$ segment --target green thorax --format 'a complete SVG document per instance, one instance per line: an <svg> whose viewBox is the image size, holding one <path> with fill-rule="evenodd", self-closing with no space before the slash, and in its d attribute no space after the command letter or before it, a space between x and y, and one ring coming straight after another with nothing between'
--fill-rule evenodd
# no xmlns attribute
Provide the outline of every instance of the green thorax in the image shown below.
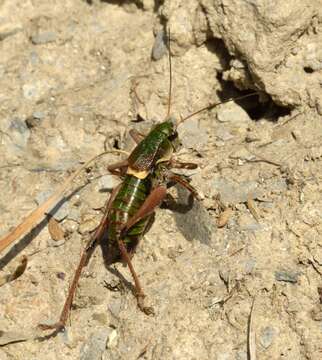
<svg viewBox="0 0 322 360"><path fill-rule="evenodd" d="M169 151L169 146L172 150L172 145L169 138L175 135L176 133L173 123L170 121L166 121L155 126L149 133L135 148L130 155L128 159L130 167L136 170L141 171L148 170L163 156L165 152Z"/></svg>

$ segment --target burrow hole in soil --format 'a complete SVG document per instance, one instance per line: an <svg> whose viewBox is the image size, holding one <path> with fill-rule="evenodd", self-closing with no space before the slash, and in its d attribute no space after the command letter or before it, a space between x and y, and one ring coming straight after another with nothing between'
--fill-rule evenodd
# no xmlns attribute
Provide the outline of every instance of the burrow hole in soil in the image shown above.
<svg viewBox="0 0 322 360"><path fill-rule="evenodd" d="M283 117L289 115L293 109L289 107L282 107L275 103L268 94L262 93L262 96L258 95L250 96L244 99L236 100L236 103L246 111L251 119L255 121L264 118L271 121L277 121L279 117ZM224 80L221 72L217 72L217 78L221 85L222 89L218 94L221 101L224 101L231 98L235 98L247 95L253 93L255 90L240 90L235 86L233 82ZM206 42L206 45L209 50L216 53L224 71L230 69L230 62L235 58L230 55L224 43L221 39L216 39L212 38ZM248 67L246 63L244 67Z"/></svg>

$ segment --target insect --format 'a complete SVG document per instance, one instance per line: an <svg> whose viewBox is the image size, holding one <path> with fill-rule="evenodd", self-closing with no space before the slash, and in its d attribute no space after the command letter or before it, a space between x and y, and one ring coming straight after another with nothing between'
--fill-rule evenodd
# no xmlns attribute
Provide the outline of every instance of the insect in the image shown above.
<svg viewBox="0 0 322 360"><path fill-rule="evenodd" d="M198 193L183 176L176 174L171 170L176 168L187 169L194 169L198 165L191 163L183 163L174 159L173 155L177 148L178 133L177 128L181 123L205 110L209 110L218 105L218 103L207 106L193 113L177 122L170 118L172 78L171 71L171 58L169 49L170 76L168 110L164 121L154 126L148 134L144 135L133 130L129 133L137 144L127 159L109 166L108 170L112 173L121 177L122 183L113 190L106 206L102 220L83 251L58 322L52 325L39 324L39 327L44 330L52 329L57 332L65 328L77 286L82 270L89 260L94 250L103 238L108 238L108 251L113 256L115 261L120 260L127 264L132 275L135 285L135 294L139 309L148 315L153 314L153 309L145 305L144 301L145 295L142 287L131 260L140 239L144 234L150 224L155 208L163 202L167 195L167 187L169 183L176 183L189 191L194 198L198 199ZM22 228L20 224L11 234L0 241L0 251L7 246L27 229L33 228L31 222ZM36 210L38 216L44 213L50 204L55 203L66 187L78 173L77 171L57 193L42 206ZM243 98L255 94L253 93L239 98Z"/></svg>

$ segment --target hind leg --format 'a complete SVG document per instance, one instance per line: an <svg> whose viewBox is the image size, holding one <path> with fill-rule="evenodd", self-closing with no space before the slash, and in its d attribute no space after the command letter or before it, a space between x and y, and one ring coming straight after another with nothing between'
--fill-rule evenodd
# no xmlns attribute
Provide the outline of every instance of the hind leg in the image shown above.
<svg viewBox="0 0 322 360"><path fill-rule="evenodd" d="M128 221L122 230L122 234L125 235L128 230L134 225L141 220L153 214L155 208L162 203L166 195L166 188L163 186L159 186L152 190L152 191L138 210L136 214ZM128 251L121 237L118 241L118 245L120 250L123 261L127 264L129 268L133 278L135 284L137 301L138 306L145 314L150 315L154 314L153 308L144 306L144 301L145 295L144 293L138 277L131 261L131 255Z"/></svg>
<svg viewBox="0 0 322 360"><path fill-rule="evenodd" d="M137 274L136 273L132 263L131 260L130 254L129 254L123 241L119 239L118 244L119 248L122 256L122 258L127 264L129 268L133 278L135 284L135 288L136 292L135 295L137 299L137 302L139 309L147 315L154 315L154 311L152 307L148 307L144 305L144 301L145 295L144 293Z"/></svg>
<svg viewBox="0 0 322 360"><path fill-rule="evenodd" d="M65 328L76 291L79 280L83 269L87 264L91 256L97 245L100 241L102 239L103 235L107 228L108 224L108 218L109 210L114 199L120 187L121 186L117 186L113 191L110 197L106 206L105 213L98 227L84 249L73 279L70 287L68 293L66 300L58 322L52 325L42 324L37 325L43 330L55 329L57 333Z"/></svg>

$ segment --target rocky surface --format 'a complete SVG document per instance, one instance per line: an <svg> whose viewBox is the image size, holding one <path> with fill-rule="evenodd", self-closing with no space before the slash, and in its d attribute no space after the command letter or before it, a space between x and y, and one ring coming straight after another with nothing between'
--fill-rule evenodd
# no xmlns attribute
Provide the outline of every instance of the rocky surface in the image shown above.
<svg viewBox="0 0 322 360"><path fill-rule="evenodd" d="M147 300L155 309L156 315L149 318L139 311L128 284L132 280L128 270L118 263L110 272L104 265L101 249L97 249L81 279L67 331L55 337L14 343L0 347L0 359L192 359L247 360L247 328L252 302L256 296L253 317L257 354L260 359L321 359L321 318L322 228L321 168L322 154L322 10L322 0L307 1L185 0L92 1L68 0L63 2L0 0L0 187L0 237L4 234L53 191L82 162L107 149L120 148L129 151L133 146L127 131L134 127L145 133L155 122L164 120L168 102L169 70L164 32L165 25L170 26L173 79L172 115L183 117L209 104L260 90L262 95L223 105L189 119L178 129L183 145L176 157L199 164L198 169L186 171L202 199L200 204L191 203L183 192L172 192L182 204L175 209L157 209L155 222L140 244L133 261L147 295ZM106 165L120 160L121 156L108 155L85 172L58 213L53 214L65 233L65 240L53 241L44 223L2 255L1 264L3 274L13 268L22 254L29 256L28 268L22 277L0 288L0 331L28 334L38 323L56 321L61 311L71 278L83 247L102 215L101 209L118 179L107 174ZM111 292L104 283L117 285L120 291ZM147 120L137 123L137 114Z"/></svg>

